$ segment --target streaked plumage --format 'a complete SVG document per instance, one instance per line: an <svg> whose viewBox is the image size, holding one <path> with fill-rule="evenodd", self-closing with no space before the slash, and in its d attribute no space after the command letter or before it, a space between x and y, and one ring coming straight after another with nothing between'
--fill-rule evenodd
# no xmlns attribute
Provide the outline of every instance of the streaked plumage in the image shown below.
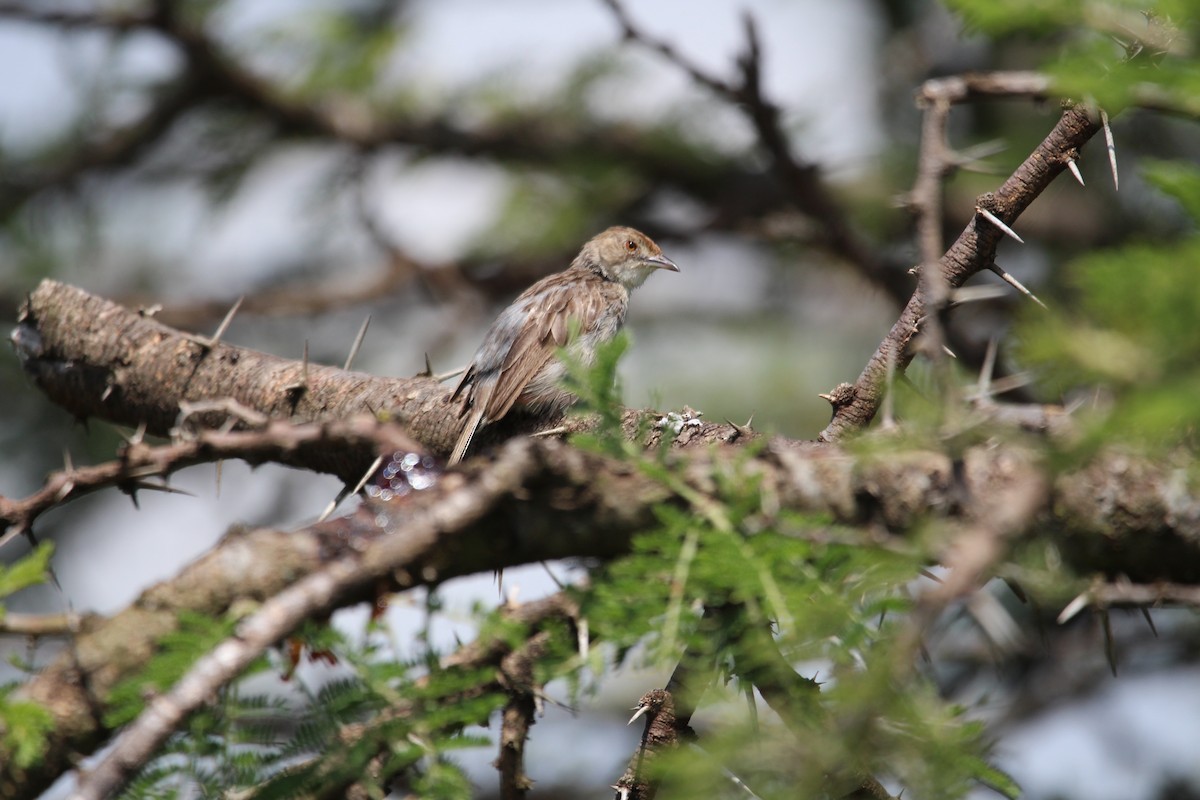
<svg viewBox="0 0 1200 800"><path fill-rule="evenodd" d="M466 420L449 463L457 463L465 454L478 427L501 419L515 407L534 413L558 413L576 399L558 385L565 369L555 356L556 349L568 344L570 319L578 320L580 335L568 345L575 356L590 364L598 344L612 339L624 324L630 291L642 284L655 269L679 270L649 237L629 227L611 227L587 242L567 270L546 277L529 287L495 320L450 398L461 401L460 414Z"/></svg>

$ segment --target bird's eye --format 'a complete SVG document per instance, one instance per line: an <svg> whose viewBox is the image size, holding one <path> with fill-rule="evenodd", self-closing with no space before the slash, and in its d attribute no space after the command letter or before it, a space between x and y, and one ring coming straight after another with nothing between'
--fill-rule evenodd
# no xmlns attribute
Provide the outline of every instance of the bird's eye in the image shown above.
<svg viewBox="0 0 1200 800"><path fill-rule="evenodd" d="M634 240L630 239L625 244L627 250L632 253L637 251L638 247Z"/></svg>

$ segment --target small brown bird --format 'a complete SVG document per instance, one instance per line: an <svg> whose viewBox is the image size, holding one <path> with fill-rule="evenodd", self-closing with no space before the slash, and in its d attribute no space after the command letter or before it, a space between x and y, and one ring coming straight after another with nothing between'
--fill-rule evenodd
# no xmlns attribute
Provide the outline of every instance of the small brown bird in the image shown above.
<svg viewBox="0 0 1200 800"><path fill-rule="evenodd" d="M654 765L658 765L661 773L661 765L669 752L686 742L695 740L694 730L677 718L673 698L670 692L664 689L655 689L644 694L635 708L635 712L627 724L631 724L645 715L646 721L640 747L631 759L624 773L614 785L617 800L653 800L657 794L661 774L655 774Z"/></svg>
<svg viewBox="0 0 1200 800"><path fill-rule="evenodd" d="M564 346L583 363L590 364L599 345L612 339L623 325L631 291L641 285L657 268L678 271L677 267L648 236L629 227L611 227L587 242L567 270L545 277L524 291L493 323L450 398L461 399L460 415L467 419L448 463L455 464L463 458L479 426L499 421L515 407L536 414L559 413L577 399L558 384L566 369L555 355L556 348ZM569 320L576 319L580 333L568 343Z"/></svg>

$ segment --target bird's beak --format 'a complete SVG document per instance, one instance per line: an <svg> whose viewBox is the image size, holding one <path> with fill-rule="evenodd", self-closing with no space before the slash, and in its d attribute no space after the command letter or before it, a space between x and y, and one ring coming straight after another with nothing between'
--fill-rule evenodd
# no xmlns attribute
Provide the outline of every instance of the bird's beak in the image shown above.
<svg viewBox="0 0 1200 800"><path fill-rule="evenodd" d="M637 707L634 714L626 724L630 725L649 710L649 704L644 704ZM672 262L671 267L678 271L674 264Z"/></svg>
<svg viewBox="0 0 1200 800"><path fill-rule="evenodd" d="M679 272L678 266L670 259L664 255L657 255L646 258L645 262L657 268L672 271Z"/></svg>

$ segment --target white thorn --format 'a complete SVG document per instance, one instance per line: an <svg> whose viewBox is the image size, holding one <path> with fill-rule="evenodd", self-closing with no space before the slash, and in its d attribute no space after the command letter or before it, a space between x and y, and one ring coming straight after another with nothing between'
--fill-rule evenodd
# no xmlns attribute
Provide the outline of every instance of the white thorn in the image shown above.
<svg viewBox="0 0 1200 800"><path fill-rule="evenodd" d="M383 464L383 456L379 455L353 488L344 487L338 494L325 508L317 519L317 523L324 522L347 496L359 493L370 479Z"/></svg>
<svg viewBox="0 0 1200 800"><path fill-rule="evenodd" d="M1029 298L1043 308L1048 310L1047 306L1035 295L1030 291L1019 281L993 262L988 268L1007 283Z"/></svg>
<svg viewBox="0 0 1200 800"><path fill-rule="evenodd" d="M317 523L321 523L328 519L331 514L336 510L340 498L330 501L316 520Z"/></svg>
<svg viewBox="0 0 1200 800"><path fill-rule="evenodd" d="M582 660L587 660L590 649L590 637L588 619L585 617L579 620L577 624L577 643L579 655Z"/></svg>
<svg viewBox="0 0 1200 800"><path fill-rule="evenodd" d="M989 339L984 362L981 368L977 388L981 400L985 400L990 399L992 378L993 377L998 347L996 338L993 337Z"/></svg>
<svg viewBox="0 0 1200 800"><path fill-rule="evenodd" d="M1090 595L1087 590L1079 595L1068 604L1059 615L1057 619L1058 624L1064 624L1089 605L1090 599Z"/></svg>
<svg viewBox="0 0 1200 800"><path fill-rule="evenodd" d="M1067 159L1067 167L1081 186L1085 186L1084 179L1078 166L1074 159Z"/></svg>
<svg viewBox="0 0 1200 800"><path fill-rule="evenodd" d="M1116 151L1114 139L1109 122L1108 115L1104 110L1100 110L1100 114L1107 147L1109 161L1114 183L1114 191L1119 191L1119 179L1116 156Z"/></svg>
<svg viewBox="0 0 1200 800"><path fill-rule="evenodd" d="M1023 244L1023 239L1011 228L990 211L981 207L976 207L977 213L993 224L1006 235Z"/></svg>
<svg viewBox="0 0 1200 800"><path fill-rule="evenodd" d="M470 366L465 366L443 373L432 375L433 379L438 382L441 382L460 375L466 371Z"/></svg>
<svg viewBox="0 0 1200 800"><path fill-rule="evenodd" d="M952 358L957 360L957 355L948 347L942 344L942 349L946 355Z"/></svg>
<svg viewBox="0 0 1200 800"><path fill-rule="evenodd" d="M351 494L356 494L361 491L368 481L383 464L383 456L379 455L373 462L350 493Z"/></svg>
<svg viewBox="0 0 1200 800"><path fill-rule="evenodd" d="M233 304L209 341L209 347L215 347L220 341L244 301L245 296L243 295Z"/></svg>
<svg viewBox="0 0 1200 800"><path fill-rule="evenodd" d="M353 342L344 364L343 370L349 371L354 360L365 338L372 317L369 313L364 320Z"/></svg>

